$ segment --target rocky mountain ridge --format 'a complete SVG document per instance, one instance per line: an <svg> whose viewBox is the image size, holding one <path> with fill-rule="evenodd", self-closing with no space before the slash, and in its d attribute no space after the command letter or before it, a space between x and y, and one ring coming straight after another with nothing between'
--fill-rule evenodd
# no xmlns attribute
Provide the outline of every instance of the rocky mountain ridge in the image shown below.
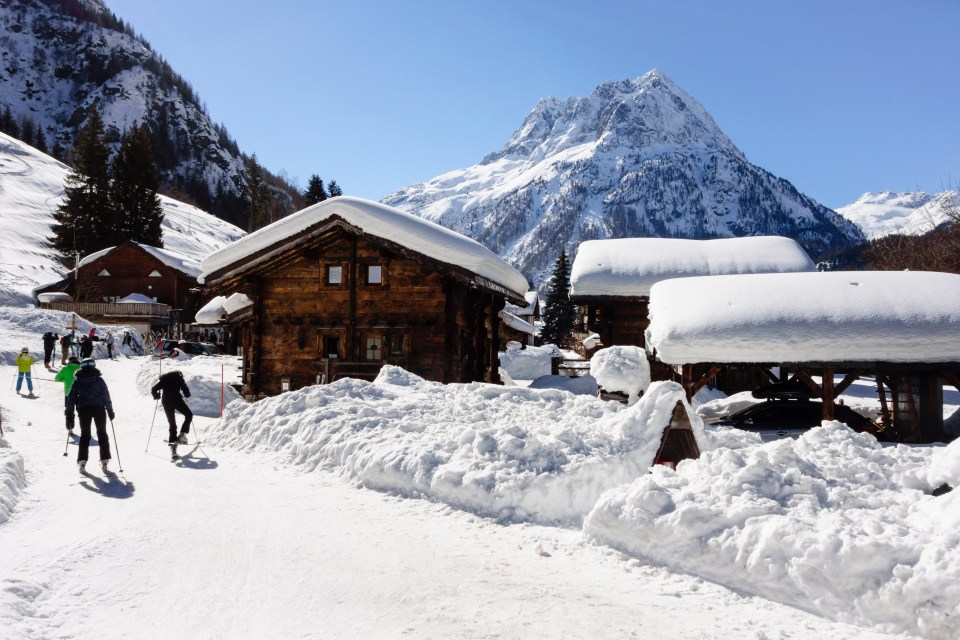
<svg viewBox="0 0 960 640"><path fill-rule="evenodd" d="M532 282L542 283L563 246L571 255L581 241L592 239L640 236L706 238L752 235L784 235L798 240L813 257L839 247L862 243L865 237L857 226L802 194L789 183L752 164L716 124L706 109L657 69L634 80L602 83L588 98L546 99L539 103L505 145L472 167L446 173L425 183L409 186L387 196L383 202L421 215L482 242L524 272Z"/></svg>

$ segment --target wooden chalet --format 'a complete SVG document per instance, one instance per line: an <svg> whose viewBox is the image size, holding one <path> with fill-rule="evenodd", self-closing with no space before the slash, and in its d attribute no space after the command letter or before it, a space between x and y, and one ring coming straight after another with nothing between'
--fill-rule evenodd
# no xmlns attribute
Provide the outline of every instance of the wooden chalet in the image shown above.
<svg viewBox="0 0 960 640"><path fill-rule="evenodd" d="M107 322L135 326L145 331L162 328L185 321L197 311L203 301L197 280L200 270L198 261L173 251L125 240L118 245L89 255L81 259L70 280L60 287L72 296L74 302L54 305L57 309L74 311L95 322ZM119 302L130 298L132 293L137 300L136 304ZM38 294L46 289L37 289Z"/></svg>
<svg viewBox="0 0 960 640"><path fill-rule="evenodd" d="M240 294L244 304L226 312L240 332L243 351L243 394L252 399L343 377L374 378L385 363L400 366L426 379L443 382L498 381L499 312L507 301L523 305L528 286L525 277L483 246L459 234L402 211L362 199L339 196L303 210L254 233L206 257L201 278L211 295Z"/></svg>
<svg viewBox="0 0 960 640"><path fill-rule="evenodd" d="M649 324L650 288L658 282L669 279L729 274L797 272L815 271L815 265L803 249L791 238L768 236L698 240L663 238L633 238L586 241L579 246L571 270L571 300L579 307L583 325L577 328L586 334L598 334L600 343L591 349L620 345L646 346L645 333ZM755 371L739 371L730 367L712 383L727 393L749 389L763 381ZM670 367L651 360L651 373L655 381L677 377Z"/></svg>
<svg viewBox="0 0 960 640"><path fill-rule="evenodd" d="M957 435L944 432L943 389L945 384L960 390L960 275L925 272L827 272L733 276L664 281L654 286L651 295L647 353L654 353L659 362L682 370L682 382L690 398L713 377L732 367L759 371L772 391L806 389L806 396L822 401L824 420L833 420L836 399L856 381L865 379L877 389L882 423L891 430L882 437L909 442L947 441Z"/></svg>

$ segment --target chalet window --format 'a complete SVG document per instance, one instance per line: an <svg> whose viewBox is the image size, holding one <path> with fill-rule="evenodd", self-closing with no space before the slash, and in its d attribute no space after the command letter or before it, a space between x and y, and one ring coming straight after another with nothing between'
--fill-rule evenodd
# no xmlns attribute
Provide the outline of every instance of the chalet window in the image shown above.
<svg viewBox="0 0 960 640"><path fill-rule="evenodd" d="M406 336L405 334L389 334L387 337L387 354L391 357L401 357L405 356Z"/></svg>
<svg viewBox="0 0 960 640"><path fill-rule="evenodd" d="M365 344L366 348L365 353L365 359L369 361L379 361L383 359L383 340L381 336L368 335L365 339Z"/></svg>
<svg viewBox="0 0 960 640"><path fill-rule="evenodd" d="M158 270L153 270L149 275L148 273L148 277L162 277L162 274L157 271Z"/></svg>
<svg viewBox="0 0 960 640"><path fill-rule="evenodd" d="M325 280L325 284L330 285L341 285L343 282L343 266L326 266Z"/></svg>
<svg viewBox="0 0 960 640"><path fill-rule="evenodd" d="M370 285L378 285L382 284L382 266L378 264L372 264L368 265L365 265L365 284Z"/></svg>
<svg viewBox="0 0 960 640"><path fill-rule="evenodd" d="M96 275L101 276L110 276L111 274L105 269L103 269Z"/></svg>
<svg viewBox="0 0 960 640"><path fill-rule="evenodd" d="M324 356L329 359L335 359L339 357L339 337L335 336L324 336Z"/></svg>

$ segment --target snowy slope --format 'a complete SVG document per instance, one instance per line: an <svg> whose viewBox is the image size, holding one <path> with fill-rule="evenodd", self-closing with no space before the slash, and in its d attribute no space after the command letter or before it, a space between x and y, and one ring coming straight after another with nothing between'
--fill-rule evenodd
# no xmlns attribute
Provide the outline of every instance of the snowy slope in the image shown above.
<svg viewBox="0 0 960 640"><path fill-rule="evenodd" d="M62 279L64 272L51 247L50 240L55 211L62 201L65 180L70 171L65 165L9 136L0 133L0 235L4 240L0 245L0 304L19 305L32 303L31 289ZM192 206L161 195L164 214L163 233L165 248L190 257L198 262L208 254L244 236L242 230Z"/></svg>
<svg viewBox="0 0 960 640"><path fill-rule="evenodd" d="M403 188L384 198L382 202L420 215L478 240L519 268L536 285L542 283L563 246L572 255L580 242L592 239L653 236L660 237L702 238L753 235L783 235L797 240L814 258L826 249L860 242L864 239L856 226L796 191L790 183L750 164L700 104L657 69L637 79L601 84L589 98L544 99L500 151L490 154L477 165L443 174L427 182Z"/></svg>
<svg viewBox="0 0 960 640"><path fill-rule="evenodd" d="M960 192L953 190L931 195L923 192L895 193L891 192L865 193L855 202L837 209L837 213L859 226L869 240L896 233L910 235L919 235L927 232L946 220L945 208L951 207L954 212L960 205Z"/></svg>
<svg viewBox="0 0 960 640"><path fill-rule="evenodd" d="M416 638L435 639L562 637L601 640L620 638L762 638L879 640L884 632L908 639L952 640L960 630L960 555L956 541L960 493L930 495L941 482L960 483L960 447L881 447L872 439L833 422L795 440L759 444L752 434L705 427L692 417L705 454L702 460L647 472L644 462L656 449L656 435L683 391L671 383L660 384L632 407L556 391L479 384L439 385L390 367L374 382L350 380L300 390L253 404L234 401L219 420L219 383L236 375L235 357L161 361L123 355L113 362L96 353L114 402L112 475L75 471L76 445L64 440L62 390L40 366L35 398L6 395L0 453L0 561L0 628L5 639L221 637ZM204 444L180 448L186 457L172 465L163 445L165 422L147 388L171 366L184 371L197 417L191 437ZM41 331L59 328L66 314L7 308L0 316L0 352L8 364L21 343L37 345Z"/></svg>
<svg viewBox="0 0 960 640"><path fill-rule="evenodd" d="M224 128L213 123L193 89L171 69L165 60L120 24L101 0L74 0L60 3L41 0L20 0L0 3L0 104L10 108L17 121L27 116L42 130L48 148L70 150L91 106L96 105L102 115L107 143L115 151L123 133L136 123L144 123L151 135L163 181L167 184L179 182L215 197L218 191L239 195L243 189L244 161L235 142L230 139Z"/></svg>

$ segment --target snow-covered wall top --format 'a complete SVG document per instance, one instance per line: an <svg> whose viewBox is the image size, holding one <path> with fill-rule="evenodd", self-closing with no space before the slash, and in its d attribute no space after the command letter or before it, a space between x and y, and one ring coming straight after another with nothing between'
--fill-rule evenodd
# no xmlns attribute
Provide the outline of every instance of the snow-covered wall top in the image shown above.
<svg viewBox="0 0 960 640"><path fill-rule="evenodd" d="M259 230L242 239L206 257L201 264L203 281L211 274L241 262L257 252L290 240L307 229L333 217L337 216L368 234L401 245L426 256L448 264L459 266L502 286L522 297L529 289L526 279L521 273L476 241L424 219L388 206L355 197L338 196L309 207Z"/></svg>
<svg viewBox="0 0 960 640"><path fill-rule="evenodd" d="M815 270L815 265L805 251L793 239L777 236L751 236L751 237L704 240L694 240L663 238L630 238L588 241L580 244L571 269L571 296L623 296L628 297L649 296L652 285L662 280L685 277L755 273L805 272Z"/></svg>
<svg viewBox="0 0 960 640"><path fill-rule="evenodd" d="M773 363L790 362L878 362L923 363L960 362L960 275L929 272L825 272L813 273L735 275L667 280L653 286L650 299L650 323L647 333L647 347L654 350L661 361L671 364L717 362Z"/></svg>
<svg viewBox="0 0 960 640"><path fill-rule="evenodd" d="M144 250L165 265L177 270L190 276L196 277L200 275L200 266L198 261L193 258L171 250L133 242L137 246ZM91 263L113 251L117 247L110 247L84 257L80 262L78 266L83 266Z"/></svg>

